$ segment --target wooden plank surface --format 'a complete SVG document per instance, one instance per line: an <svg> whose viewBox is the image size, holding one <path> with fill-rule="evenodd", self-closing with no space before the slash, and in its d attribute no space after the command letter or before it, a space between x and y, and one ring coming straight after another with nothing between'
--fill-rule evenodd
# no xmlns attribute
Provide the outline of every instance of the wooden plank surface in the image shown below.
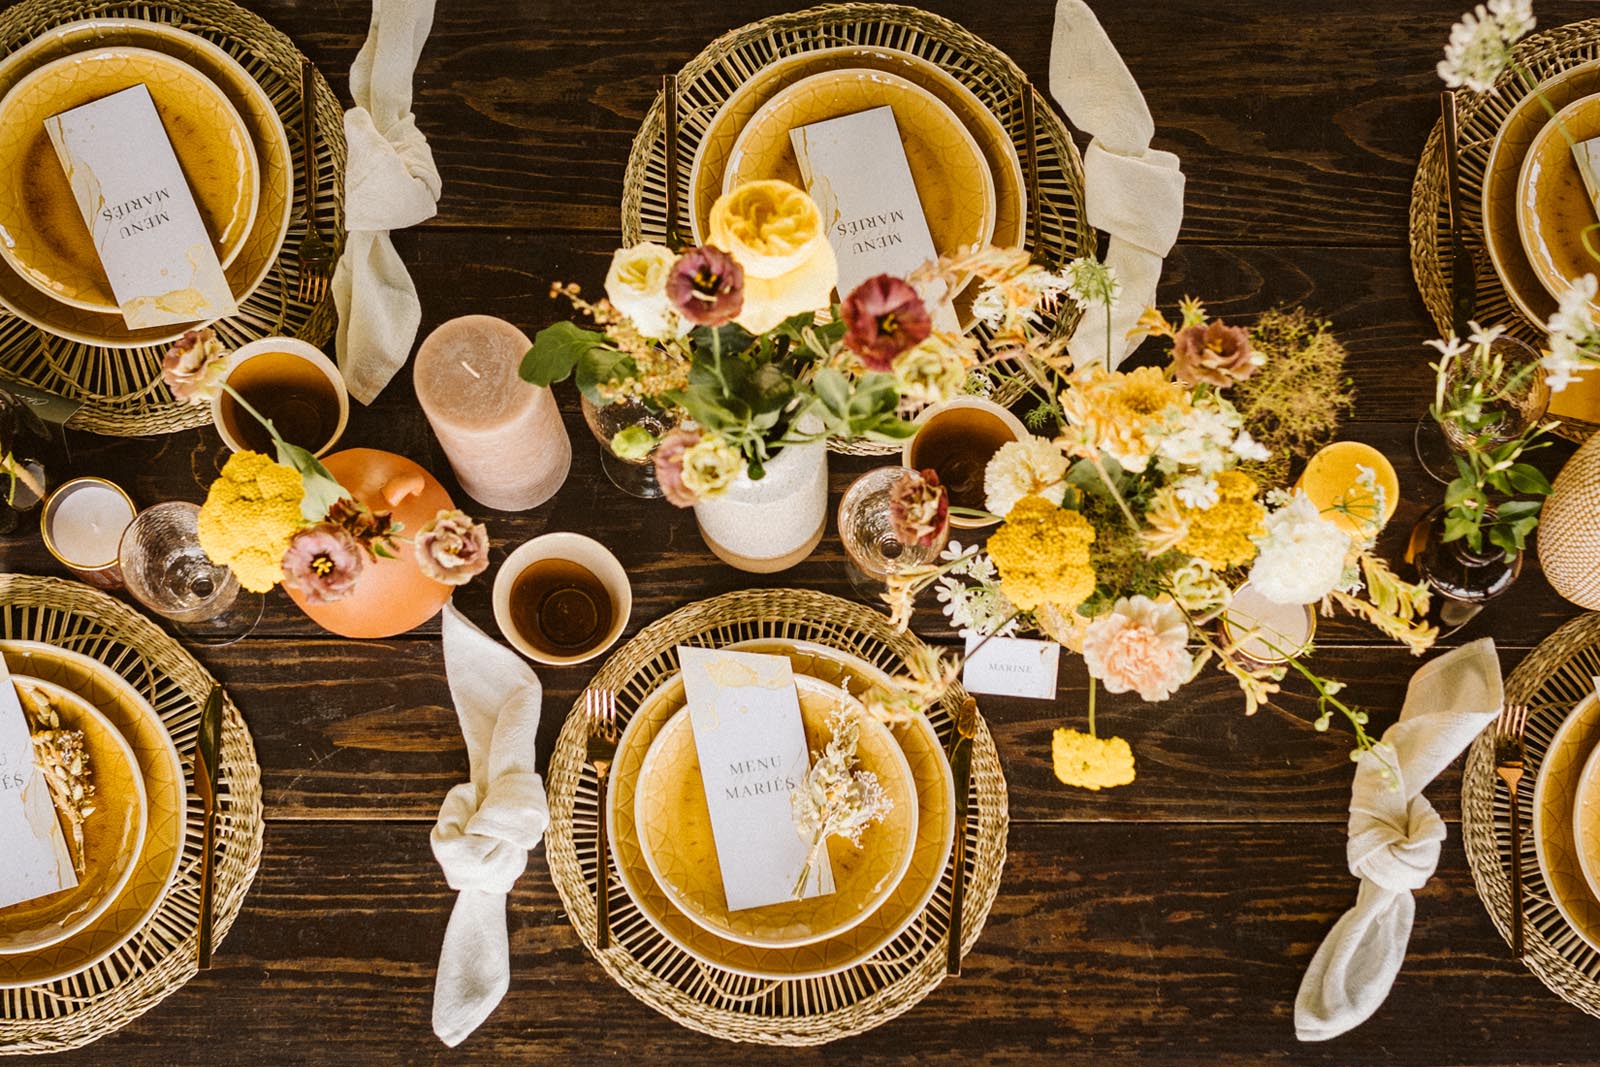
<svg viewBox="0 0 1600 1067"><path fill-rule="evenodd" d="M842 1057L870 1063L1545 1064L1592 1062L1600 1028L1512 962L1474 894L1459 840L1459 769L1447 771L1429 793L1451 826L1439 874L1421 895L1411 956L1387 1005L1370 1025L1330 1045L1298 1045L1289 1018L1298 978L1322 934L1355 895L1344 861L1349 739L1310 730L1313 702L1302 686L1250 720L1227 679L1208 675L1163 705L1102 696L1100 729L1129 738L1140 760L1136 785L1096 795L1061 788L1048 769L1050 730L1083 722L1086 679L1081 663L1065 659L1056 703L985 700L1011 791L1013 826L1001 897L966 971L901 1020L823 1051L762 1050L719 1043L677 1027L632 1000L586 954L563 914L540 849L511 899L513 989L496 1014L460 1050L445 1051L428 1029L433 970L452 897L427 849L428 826L446 789L466 776L466 758L443 676L436 621L395 640L361 643L327 637L277 594L250 640L197 654L228 684L256 736L269 826L263 870L214 969L125 1029L61 1064L306 1064L635 1062L816 1064ZM1340 0L1313 8L1283 0L1092 2L1148 95L1160 146L1180 153L1188 179L1187 221L1162 283L1164 303L1192 293L1232 321L1294 303L1328 317L1349 349L1359 407L1346 435L1378 445L1395 461L1406 497L1384 546L1393 555L1410 524L1440 497L1410 455L1410 429L1426 405L1429 322L1411 278L1405 228L1416 158L1437 112L1434 62L1460 6L1455 0ZM442 4L417 77L416 111L446 180L439 217L396 240L421 286L425 330L459 313L494 313L533 332L561 315L546 293L555 278L598 287L617 233L621 182L631 141L660 81L725 29L791 7L780 0L740 0L714 5L455 0ZM713 561L687 513L625 498L606 481L569 389L561 393L575 454L571 479L551 504L525 514L488 513L495 560L544 530L580 529L611 545L634 576L635 610L628 633L697 598L776 582L849 596L837 538L779 579L743 575ZM74 439L74 468L120 480L141 503L199 498L226 455L211 431L148 440ZM1393 720L1416 660L1347 621L1323 621L1318 666L1348 681L1379 727ZM246 0L315 58L343 97L370 6L305 0ZM1041 85L1048 78L1049 0L928 0L1012 56ZM1494 635L1506 669L1575 612L1530 565L1513 594L1447 643ZM371 408L354 411L345 442L410 454L456 487L403 374ZM545 669L544 749L589 672ZM28 573L61 574L34 537L0 538L0 566ZM1566 0L1537 8L1545 26L1600 15L1595 4ZM487 579L457 596L463 611L492 632ZM834 498L870 459L833 462ZM931 608L915 624L926 637L951 640Z"/></svg>

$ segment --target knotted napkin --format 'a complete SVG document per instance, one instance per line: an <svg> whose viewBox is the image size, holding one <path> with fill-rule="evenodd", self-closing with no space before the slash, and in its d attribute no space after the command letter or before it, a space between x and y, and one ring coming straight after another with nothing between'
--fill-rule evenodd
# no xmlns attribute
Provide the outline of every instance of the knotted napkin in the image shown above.
<svg viewBox="0 0 1600 1067"><path fill-rule="evenodd" d="M338 312L337 353L350 395L369 404L407 360L422 316L415 284L390 241L390 231L414 226L435 215L442 185L432 154L412 115L412 76L433 22L434 0L374 0L369 35L351 67L350 86L354 104L343 120L348 150L345 198L346 246L332 282Z"/></svg>
<svg viewBox="0 0 1600 1067"><path fill-rule="evenodd" d="M1112 235L1105 261L1121 281L1121 292L1108 315L1103 304L1086 309L1068 348L1077 367L1106 360L1108 327L1111 332L1111 366L1115 366L1141 342L1126 337L1146 308L1154 304L1164 258L1175 242L1182 223L1185 181L1176 154L1149 148L1155 127L1144 97L1120 55L1085 0L1060 0L1056 10L1050 65L1050 91L1074 125L1093 137L1084 157L1086 191L1085 210L1089 224Z"/></svg>
<svg viewBox="0 0 1600 1067"><path fill-rule="evenodd" d="M447 604L443 612L443 644L447 678L469 755L470 780L449 790L431 837L432 848L450 886L459 892L447 927L436 979L433 1030L446 1045L454 1046L467 1037L496 1007L509 986L509 951L506 918L506 896L526 866L529 850L538 844L549 822L544 785L536 769L535 748L543 692L538 678L520 657L492 640Z"/></svg>
<svg viewBox="0 0 1600 1067"><path fill-rule="evenodd" d="M1295 1002L1296 1035L1302 1041L1327 1040L1364 1022L1385 1000L1404 959L1414 919L1414 891L1424 886L1435 870L1446 833L1442 819L1420 792L1497 717L1503 702L1500 670L1493 639L1483 639L1432 660L1413 675L1399 721L1385 732L1381 744L1363 754L1357 764L1351 799L1347 855L1350 872L1361 879L1357 902L1334 926L1310 963Z"/></svg>

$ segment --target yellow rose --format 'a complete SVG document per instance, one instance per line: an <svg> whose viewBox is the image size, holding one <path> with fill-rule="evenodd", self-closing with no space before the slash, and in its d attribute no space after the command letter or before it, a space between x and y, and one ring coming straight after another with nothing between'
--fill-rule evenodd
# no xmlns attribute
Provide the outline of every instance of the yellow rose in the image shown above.
<svg viewBox="0 0 1600 1067"><path fill-rule="evenodd" d="M791 316L828 307L837 279L837 263L816 204L805 192L781 180L748 182L723 195L712 205L708 243L730 254L744 268L744 307L735 322L753 334L764 333Z"/></svg>
<svg viewBox="0 0 1600 1067"><path fill-rule="evenodd" d="M656 339L674 336L681 332L679 320L666 293L666 280L677 258L673 252L663 245L646 242L615 252L605 280L605 290L610 303L631 321L642 337Z"/></svg>
<svg viewBox="0 0 1600 1067"><path fill-rule="evenodd" d="M682 457L682 485L699 498L715 497L725 492L745 469L745 462L741 453L719 438L708 436L686 449Z"/></svg>

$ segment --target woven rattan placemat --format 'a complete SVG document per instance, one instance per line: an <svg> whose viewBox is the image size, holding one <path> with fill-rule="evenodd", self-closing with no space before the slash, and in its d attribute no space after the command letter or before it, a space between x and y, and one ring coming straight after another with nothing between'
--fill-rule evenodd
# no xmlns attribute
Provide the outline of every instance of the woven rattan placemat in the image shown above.
<svg viewBox="0 0 1600 1067"><path fill-rule="evenodd" d="M47 1053L83 1046L127 1024L177 990L197 973L196 937L200 897L201 809L190 783L183 852L175 882L144 927L103 960L73 976L44 984L0 991L0 1055ZM14 574L0 575L0 638L44 642L95 658L127 680L150 703L173 738L189 777L201 708L215 680L174 640L149 620L110 597L80 583ZM264 829L259 767L250 735L236 707L226 702L218 792L215 865L214 936L219 943L234 922L260 863Z"/></svg>
<svg viewBox="0 0 1600 1067"><path fill-rule="evenodd" d="M547 782L552 822L545 841L553 879L579 935L612 977L637 998L682 1025L720 1038L777 1045L816 1045L869 1030L910 1009L945 978L945 951L953 873L950 864L921 918L868 960L828 977L777 981L750 978L711 967L683 952L642 916L612 875L610 904L611 948L595 952L596 796L594 772L585 764L586 732L581 699L566 719L553 755ZM686 607L649 626L609 659L590 684L616 690L620 718L630 717L640 701L677 669L676 647L681 643L719 647L754 638L779 638L820 643L846 651L893 674L919 642L914 636L895 633L882 615L861 605L815 592L791 590L754 590L732 593ZM996 895L1005 858L1008 821L1006 786L993 740L981 719L972 757L971 813L967 833L968 880L963 912L962 944L966 950L975 945ZM929 717L942 741L949 741L952 715L966 695L957 685Z"/></svg>

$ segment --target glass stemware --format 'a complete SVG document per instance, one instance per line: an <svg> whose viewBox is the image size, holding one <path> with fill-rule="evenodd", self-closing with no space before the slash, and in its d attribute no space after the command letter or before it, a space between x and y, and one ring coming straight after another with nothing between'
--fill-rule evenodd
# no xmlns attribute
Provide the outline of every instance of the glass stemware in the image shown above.
<svg viewBox="0 0 1600 1067"><path fill-rule="evenodd" d="M580 403L586 422L601 446L602 467L614 485L628 495L642 499L657 499L664 495L656 477L652 449L639 459L626 459L617 455L612 446L613 439L622 431L633 426L643 428L658 440L677 426L677 420L669 413L660 411L638 399L620 398L603 406L596 406L584 397Z"/></svg>
<svg viewBox="0 0 1600 1067"><path fill-rule="evenodd" d="M1502 377L1516 385L1493 402L1488 412L1499 417L1479 436L1480 445L1491 448L1519 436L1545 416L1550 398L1550 390L1538 368L1540 353L1527 344L1510 336L1503 335L1496 339L1484 357L1473 350L1454 360L1446 373L1445 398L1489 375L1488 361L1497 357L1504 363ZM1465 452L1472 441L1460 427L1452 424L1441 425L1429 411L1418 423L1414 432L1414 449L1424 470L1437 481L1448 485L1459 475L1454 458Z"/></svg>
<svg viewBox="0 0 1600 1067"><path fill-rule="evenodd" d="M905 467L892 466L875 469L855 479L843 494L837 514L839 535L848 559L847 574L856 593L876 603L887 578L901 570L924 565L936 560L948 541L949 525L928 545L904 542L894 528L890 500L895 485L904 477L921 477L914 471Z"/></svg>
<svg viewBox="0 0 1600 1067"><path fill-rule="evenodd" d="M186 502L166 502L141 511L123 534L119 555L121 570L128 591L145 606L170 620L180 634L202 645L224 645L238 640L254 630L264 610L264 596L243 591L231 570L210 561L198 541L199 506Z"/></svg>

